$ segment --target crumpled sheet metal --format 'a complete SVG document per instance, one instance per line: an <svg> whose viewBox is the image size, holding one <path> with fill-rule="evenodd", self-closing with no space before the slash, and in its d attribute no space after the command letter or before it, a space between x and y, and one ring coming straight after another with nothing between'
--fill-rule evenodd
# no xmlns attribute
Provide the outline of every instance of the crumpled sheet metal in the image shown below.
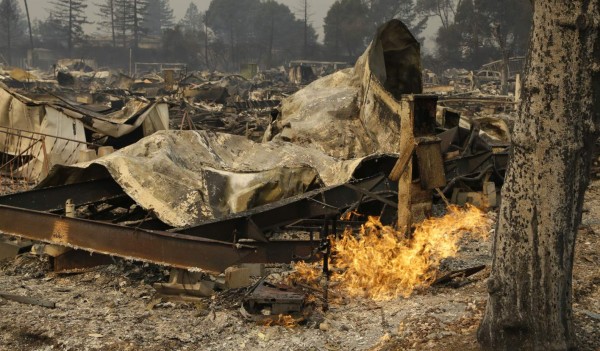
<svg viewBox="0 0 600 351"><path fill-rule="evenodd" d="M115 153L87 164L78 164L79 170L72 168L56 168L46 184L63 183L66 176L71 181L84 180L97 170L108 172L132 199L146 209L152 209L159 219L172 226L179 227L194 225L208 219L217 218L304 192L314 183L322 185L338 185L349 181L363 161L384 154L395 154L399 152L401 136L406 143L406 135L401 135L399 112L403 107L398 100L401 93L421 93L421 82L419 44L401 21L393 20L381 27L372 43L354 67L317 80L283 102L282 117L270 126L262 143L255 143L243 137L202 131L159 132Z"/></svg>
<svg viewBox="0 0 600 351"><path fill-rule="evenodd" d="M41 111L45 108L52 108L58 111L67 118L79 120L87 128L99 133L116 138L126 135L144 124L147 118L153 119L143 128L146 136L157 130L168 129L168 105L160 100L154 102L135 99L128 99L122 109L110 113L104 114L89 110L83 106L69 103L59 97L45 100L39 100L15 92L0 83L0 105L8 105L12 107L0 109L0 126L12 127L16 124L21 125L25 124L31 127L22 129L42 132L44 131L34 129L36 124L40 124L44 116L38 112L34 112L34 117L27 111ZM13 106L17 106L20 110L15 112Z"/></svg>
<svg viewBox="0 0 600 351"><path fill-rule="evenodd" d="M174 227L196 225L207 219L220 218L228 214L238 212L305 192L313 184L328 186L344 183L351 179L354 172L366 158L340 161L317 150L279 141L256 143L241 136L203 131L160 131L112 154L88 163L55 167L41 186L49 186L82 181L103 176L107 171L132 199L145 209L153 210L159 219Z"/></svg>
<svg viewBox="0 0 600 351"><path fill-rule="evenodd" d="M46 101L37 101L29 97L19 94L0 84L0 150L10 155L32 155L31 160L18 168L12 170L12 175L22 177L32 181L40 180L46 175L45 162L48 168L56 164L72 164L78 162L78 149L85 147L86 137L84 129L88 129L98 133L116 138L126 135L141 127L144 136L150 135L159 130L169 129L169 112L167 103L129 100L123 109L107 114L103 114L87 110L80 106L70 105L57 98ZM25 139L6 132L21 134ZM44 145L37 140L44 140Z"/></svg>
<svg viewBox="0 0 600 351"><path fill-rule="evenodd" d="M315 81L282 102L281 117L271 125L265 136L265 140L286 140L294 143L319 149L331 156L343 159L362 157L376 152L397 153L400 142L400 120L397 113L401 107L398 101L401 94L418 93L422 92L420 53L419 44L404 24L397 20L393 20L380 27L374 39L365 52L358 60L355 67L340 71Z"/></svg>

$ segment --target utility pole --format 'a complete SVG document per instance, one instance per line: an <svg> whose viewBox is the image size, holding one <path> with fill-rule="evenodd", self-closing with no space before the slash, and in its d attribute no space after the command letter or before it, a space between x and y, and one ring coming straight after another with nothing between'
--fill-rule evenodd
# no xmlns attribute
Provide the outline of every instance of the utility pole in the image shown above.
<svg viewBox="0 0 600 351"><path fill-rule="evenodd" d="M139 44L139 35L138 31L139 31L138 25L139 27L138 18L138 5L137 0L134 0L133 5L133 27L134 33L133 31L134 39L134 48L137 49Z"/></svg>
<svg viewBox="0 0 600 351"><path fill-rule="evenodd" d="M69 21L68 32L69 30L68 37L68 44L69 56L72 57L73 41L72 35L73 33L73 14L72 10L73 10L72 0L69 0Z"/></svg>
<svg viewBox="0 0 600 351"><path fill-rule="evenodd" d="M209 63L208 46L208 42L209 38L208 33L208 23L207 25L208 18L207 13L205 10L204 17L204 28L205 38L204 49L205 61L206 69L209 70Z"/></svg>
<svg viewBox="0 0 600 351"><path fill-rule="evenodd" d="M308 0L304 0L304 37L303 58L307 60L308 50Z"/></svg>
<svg viewBox="0 0 600 351"><path fill-rule="evenodd" d="M24 4L26 12L28 22L29 36L30 40L31 56L31 63L30 61L31 66L35 67L35 63L34 46L32 31L30 16L29 10L28 8L28 4L27 0L24 0Z"/></svg>
<svg viewBox="0 0 600 351"><path fill-rule="evenodd" d="M8 55L8 62L9 66L12 66L12 52L11 33L11 15L12 14L8 13L6 19L7 17L7 35ZM10 4L9 2L9 6L11 6Z"/></svg>
<svg viewBox="0 0 600 351"><path fill-rule="evenodd" d="M116 41L115 24L114 1L112 0L110 0L110 6L111 22L112 40L113 44L113 48L116 48Z"/></svg>

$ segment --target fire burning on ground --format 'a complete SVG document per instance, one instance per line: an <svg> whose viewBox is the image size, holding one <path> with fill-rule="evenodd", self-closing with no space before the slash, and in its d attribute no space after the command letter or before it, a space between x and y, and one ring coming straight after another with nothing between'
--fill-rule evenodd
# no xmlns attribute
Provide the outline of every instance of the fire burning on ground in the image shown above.
<svg viewBox="0 0 600 351"><path fill-rule="evenodd" d="M389 226L383 226L377 217L370 217L362 227L358 236L353 235L352 230L346 230L340 240L332 240L332 265L335 269L331 276L331 282L348 295L368 298L379 301L392 299L398 296L408 297L415 289L428 286L435 280L441 260L456 255L459 241L467 234L484 239L489 233L491 222L482 211L472 206L461 208L450 206L446 215L438 218L431 218L417 224L411 238L406 238L403 233ZM321 269L316 265L301 263L296 265L296 273L292 280L304 283L315 284L321 277Z"/></svg>
<svg viewBox="0 0 600 351"><path fill-rule="evenodd" d="M288 315L279 314L279 315L268 318L263 321L262 324L267 327L274 326L280 326L290 329L288 328L293 328L297 326L299 321L295 319L292 316Z"/></svg>

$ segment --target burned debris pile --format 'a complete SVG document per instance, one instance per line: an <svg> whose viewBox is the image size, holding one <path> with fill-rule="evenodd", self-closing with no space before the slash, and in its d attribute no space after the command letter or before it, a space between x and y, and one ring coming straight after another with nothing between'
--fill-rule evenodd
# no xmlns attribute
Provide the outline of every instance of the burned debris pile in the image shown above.
<svg viewBox="0 0 600 351"><path fill-rule="evenodd" d="M484 208L497 206L497 194L503 182L510 143L509 121L495 116L497 106L510 106L514 102L483 97L424 94L419 44L403 23L394 19L381 27L367 50L354 65L317 79L308 72L306 64L321 65L323 74L332 69L325 63L298 62L289 70L264 71L252 76L191 72L179 67L132 77L95 68L91 61L59 62L56 76L23 72L0 72L4 82L0 86L0 173L4 195L0 197L0 231L5 234L46 244L37 244L34 251L51 256L56 271L69 270L106 263L113 256L172 267L170 280L154 286L164 296L206 297L216 289L249 288L243 299L244 313L251 319L282 325L299 322L310 304L305 292L262 279L252 284L250 276L265 276L263 264L288 264L295 261L322 262L321 269L327 277L332 253L331 237L354 236L368 216L375 216L382 227L392 228L401 242L411 235L413 224L431 216L435 204L447 202ZM34 188L15 193L3 185L20 183ZM5 256L22 251L22 242L8 241L0 245L16 248ZM326 305L328 288L307 287L325 294ZM267 309L270 319L258 318ZM495 115L486 114L490 105Z"/></svg>

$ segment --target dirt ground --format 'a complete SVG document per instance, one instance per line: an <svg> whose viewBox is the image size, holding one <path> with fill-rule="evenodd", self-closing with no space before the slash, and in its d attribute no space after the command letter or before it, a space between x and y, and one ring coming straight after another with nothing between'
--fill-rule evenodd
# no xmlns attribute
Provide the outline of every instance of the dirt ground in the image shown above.
<svg viewBox="0 0 600 351"><path fill-rule="evenodd" d="M56 303L55 310L0 299L0 350L273 350L478 350L475 333L485 308L488 268L453 286L436 286L416 292L409 298L399 298L386 302L375 302L359 299L348 299L331 305L326 313L317 308L305 324L289 328L278 326L269 327L244 320L239 312L239 304L245 290L230 290L198 303L173 303L155 299L151 283L165 280L168 271L162 267L120 260L111 265L99 267L79 274L58 274L51 272L46 258L26 254L0 262L0 291L46 299ZM576 331L580 350L600 351L600 209L600 181L595 181L588 190L581 229L578 236L574 278L574 304ZM481 241L465 241L457 257L445 261L443 265L448 270L490 263L490 239Z"/></svg>

